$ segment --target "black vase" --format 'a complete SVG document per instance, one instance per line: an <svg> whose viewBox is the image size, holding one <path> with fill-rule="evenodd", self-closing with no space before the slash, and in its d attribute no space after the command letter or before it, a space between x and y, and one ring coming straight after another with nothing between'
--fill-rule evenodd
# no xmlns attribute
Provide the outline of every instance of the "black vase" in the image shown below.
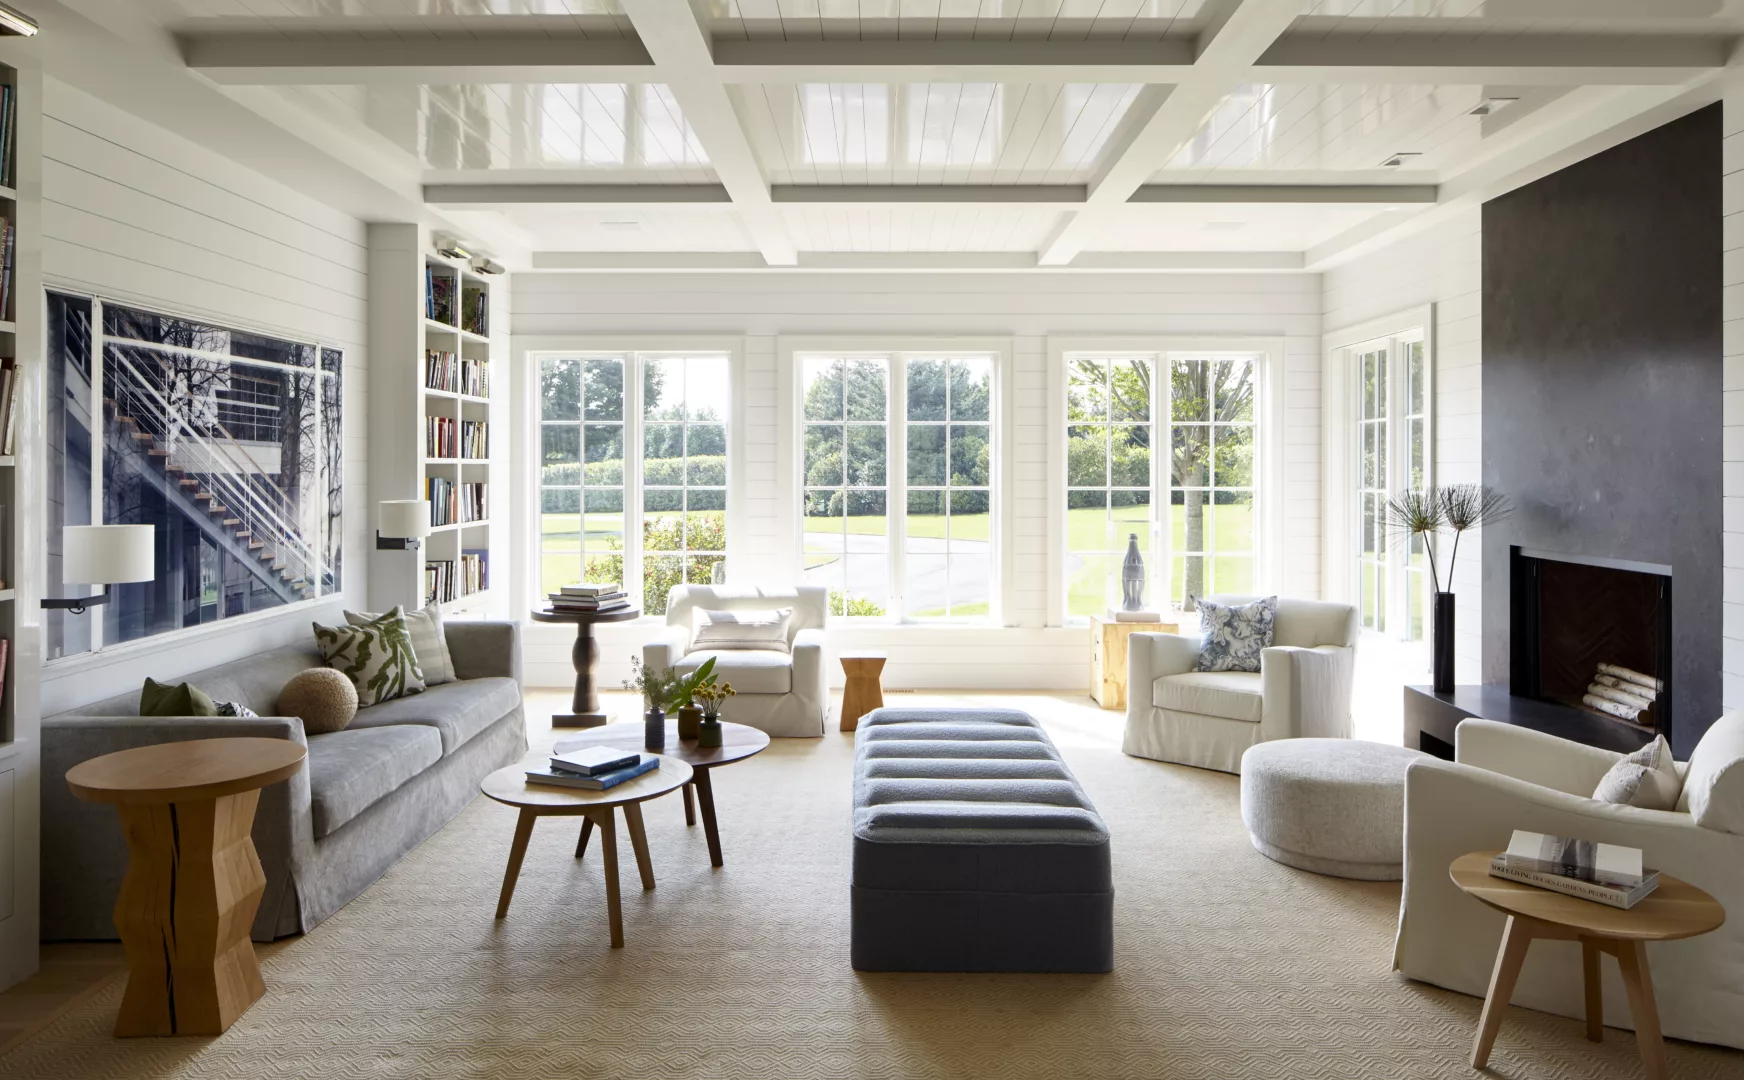
<svg viewBox="0 0 1744 1080"><path fill-rule="evenodd" d="M1433 688L1436 693L1449 693L1453 691L1455 680L1455 594L1448 592L1438 592L1433 595L1432 611L1433 633L1432 642Z"/></svg>
<svg viewBox="0 0 1744 1080"><path fill-rule="evenodd" d="M648 710L645 715L645 749L651 752L661 752L665 749L666 720L664 711L657 706Z"/></svg>

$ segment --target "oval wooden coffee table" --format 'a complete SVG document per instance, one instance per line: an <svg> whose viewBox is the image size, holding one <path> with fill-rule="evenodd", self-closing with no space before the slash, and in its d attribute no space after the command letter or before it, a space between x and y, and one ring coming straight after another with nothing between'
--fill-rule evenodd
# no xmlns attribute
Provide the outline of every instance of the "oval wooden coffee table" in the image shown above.
<svg viewBox="0 0 1744 1080"><path fill-rule="evenodd" d="M239 737L195 740L142 746L97 757L68 769L66 780L76 798L116 805L131 854L113 915L129 962L129 974L115 1029L117 1036L220 1035L266 991L249 935L266 882L250 833L261 788L291 777L303 764L307 750L299 743L281 739Z"/></svg>
<svg viewBox="0 0 1744 1080"><path fill-rule="evenodd" d="M1532 939L1578 940L1582 949L1587 1039L1603 1041L1602 988L1599 975L1599 952L1611 953L1619 963L1647 1076L1652 1080L1663 1080L1670 1074L1645 949L1647 942L1687 938L1710 932L1723 924L1726 915L1721 904L1700 888L1663 872L1653 893L1628 910L1491 876L1487 868L1496 851L1464 854L1450 865L1450 877L1463 892L1509 917L1485 1001L1471 1059L1472 1068L1484 1068Z"/></svg>
<svg viewBox="0 0 1744 1080"><path fill-rule="evenodd" d="M535 820L542 816L582 816L601 830L611 947L618 948L624 945L613 808L622 808L644 889L653 890L655 883L639 804L677 789L692 780L692 768L683 761L663 754L660 767L600 792L527 782L526 771L546 765L549 756L540 754L488 775L481 784L482 792L495 801L518 808L520 813L499 898L496 918L506 917Z"/></svg>
<svg viewBox="0 0 1744 1080"><path fill-rule="evenodd" d="M683 790L687 826L696 824L696 810L692 800L692 787L700 805L711 864L717 868L724 865L713 796L711 774L715 768L751 757L770 745L770 737L757 728L724 721L721 747L700 747L695 740L679 740L676 720L667 720L665 754L687 763L694 769L694 778ZM644 725L638 722L623 722L558 739L553 753L560 753L589 746L607 746L620 749L643 749ZM584 823L576 851L578 859L584 853L593 824L590 819Z"/></svg>

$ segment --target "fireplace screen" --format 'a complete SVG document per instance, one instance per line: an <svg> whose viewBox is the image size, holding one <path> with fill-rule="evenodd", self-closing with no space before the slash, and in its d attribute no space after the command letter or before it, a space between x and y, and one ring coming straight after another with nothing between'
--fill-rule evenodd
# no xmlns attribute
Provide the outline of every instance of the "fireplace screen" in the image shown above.
<svg viewBox="0 0 1744 1080"><path fill-rule="evenodd" d="M1671 576L1669 567L1530 551L1515 546L1511 553L1511 691L1516 695L1557 702L1653 732L1669 732L1671 716Z"/></svg>

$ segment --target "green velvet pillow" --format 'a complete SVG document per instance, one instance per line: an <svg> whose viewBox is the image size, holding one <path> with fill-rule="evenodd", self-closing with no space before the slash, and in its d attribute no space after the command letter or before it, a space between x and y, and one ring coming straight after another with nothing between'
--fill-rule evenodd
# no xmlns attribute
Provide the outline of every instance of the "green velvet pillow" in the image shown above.
<svg viewBox="0 0 1744 1080"><path fill-rule="evenodd" d="M178 685L166 685L147 678L141 692L139 715L145 717L180 717L185 716L214 717L218 715L216 704L208 695L186 682Z"/></svg>

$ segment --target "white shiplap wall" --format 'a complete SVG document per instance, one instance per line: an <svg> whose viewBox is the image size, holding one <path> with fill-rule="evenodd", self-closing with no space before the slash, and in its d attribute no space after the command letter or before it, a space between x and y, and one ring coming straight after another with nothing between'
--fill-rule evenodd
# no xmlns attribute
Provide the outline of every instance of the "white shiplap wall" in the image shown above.
<svg viewBox="0 0 1744 1080"><path fill-rule="evenodd" d="M1324 272L1324 324L1329 333L1427 304L1435 304L1434 412L1435 476L1437 483L1481 482L1481 211L1474 209L1439 227ZM1481 682L1481 540L1469 537L1463 545L1452 589L1457 593L1456 668L1460 682Z"/></svg>
<svg viewBox="0 0 1744 1080"><path fill-rule="evenodd" d="M655 342L661 334L735 335L744 341L744 520L736 524L738 573L747 580L791 580L793 569L767 553L789 550L778 508L778 338L837 335L1008 337L1012 342L1013 425L1010 432L1014 486L1013 591L1005 628L854 629L832 632L832 647L883 647L891 657L883 680L887 687L989 687L1081 689L1088 685L1087 632L1046 626L1047 546L1056 540L1046 520L1046 368L1049 336L1168 334L1283 337L1282 387L1284 481L1281 592L1318 597L1320 585L1320 374L1321 284L1317 274L795 274L519 274L512 280L513 333L518 337L640 336ZM528 627L527 672L530 685L562 686L571 682L568 629ZM602 678L608 686L620 679L645 630L602 627Z"/></svg>
<svg viewBox="0 0 1744 1080"><path fill-rule="evenodd" d="M1723 611L1722 702L1724 709L1744 708L1744 68L1729 70L1723 98L1723 281Z"/></svg>
<svg viewBox="0 0 1744 1080"><path fill-rule="evenodd" d="M43 172L44 275L53 286L339 346L345 350L346 585L360 607L369 519L366 464L365 249L363 223L297 193L292 187L237 164L50 78L45 85ZM332 619L338 600L181 635L165 643L143 643L45 668L41 700L45 715L137 687L145 675L170 678L309 635L310 618Z"/></svg>

